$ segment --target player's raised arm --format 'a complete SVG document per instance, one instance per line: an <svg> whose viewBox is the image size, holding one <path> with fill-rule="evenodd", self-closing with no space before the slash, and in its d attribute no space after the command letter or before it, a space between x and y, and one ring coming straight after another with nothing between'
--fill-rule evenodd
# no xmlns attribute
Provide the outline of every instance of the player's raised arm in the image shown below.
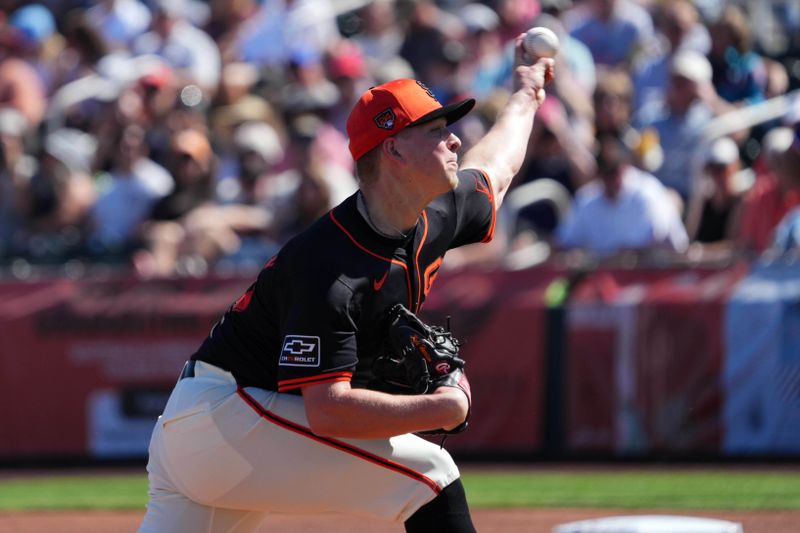
<svg viewBox="0 0 800 533"><path fill-rule="evenodd" d="M554 60L550 58L536 58L534 63L523 48L523 33L515 40L515 64L513 78L513 91L508 101L501 110L494 124L483 138L474 145L465 155L461 163L461 168L476 168L484 171L488 174L495 192L495 206L499 207L510 183L523 163L535 114L545 97L544 85L553 77Z"/></svg>

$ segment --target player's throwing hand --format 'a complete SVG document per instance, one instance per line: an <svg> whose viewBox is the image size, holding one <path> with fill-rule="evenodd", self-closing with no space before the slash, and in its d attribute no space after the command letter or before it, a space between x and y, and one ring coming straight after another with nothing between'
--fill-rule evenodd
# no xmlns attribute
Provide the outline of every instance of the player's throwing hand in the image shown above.
<svg viewBox="0 0 800 533"><path fill-rule="evenodd" d="M531 57L525 50L523 42L525 33L516 37L514 46L515 54L513 85L514 91L528 89L538 105L542 104L546 96L544 86L554 78L555 72L555 63L553 58L533 58L535 61L531 64Z"/></svg>

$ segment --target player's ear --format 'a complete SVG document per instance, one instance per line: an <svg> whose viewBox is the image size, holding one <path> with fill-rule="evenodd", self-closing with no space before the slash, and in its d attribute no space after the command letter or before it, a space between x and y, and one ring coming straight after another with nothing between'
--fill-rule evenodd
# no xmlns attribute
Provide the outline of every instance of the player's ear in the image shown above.
<svg viewBox="0 0 800 533"><path fill-rule="evenodd" d="M402 162L404 158L399 148L396 138L390 137L383 141L381 147L384 154L386 156L391 160L398 162Z"/></svg>

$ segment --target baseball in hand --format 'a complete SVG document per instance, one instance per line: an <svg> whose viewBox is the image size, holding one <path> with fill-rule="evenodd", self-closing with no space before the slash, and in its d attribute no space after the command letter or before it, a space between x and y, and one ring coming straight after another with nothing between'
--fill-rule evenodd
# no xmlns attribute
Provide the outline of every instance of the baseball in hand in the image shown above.
<svg viewBox="0 0 800 533"><path fill-rule="evenodd" d="M559 47L559 40L555 33L549 29L544 27L533 27L525 33L523 41L523 46L526 52L531 56L535 58L552 58L557 54Z"/></svg>

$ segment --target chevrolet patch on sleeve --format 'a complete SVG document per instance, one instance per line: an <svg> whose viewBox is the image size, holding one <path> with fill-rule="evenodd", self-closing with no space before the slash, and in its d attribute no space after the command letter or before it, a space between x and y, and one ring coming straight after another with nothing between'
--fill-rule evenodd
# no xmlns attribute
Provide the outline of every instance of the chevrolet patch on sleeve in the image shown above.
<svg viewBox="0 0 800 533"><path fill-rule="evenodd" d="M315 336L287 335L284 339L282 350L279 360L279 366L316 367L320 366L320 338Z"/></svg>

